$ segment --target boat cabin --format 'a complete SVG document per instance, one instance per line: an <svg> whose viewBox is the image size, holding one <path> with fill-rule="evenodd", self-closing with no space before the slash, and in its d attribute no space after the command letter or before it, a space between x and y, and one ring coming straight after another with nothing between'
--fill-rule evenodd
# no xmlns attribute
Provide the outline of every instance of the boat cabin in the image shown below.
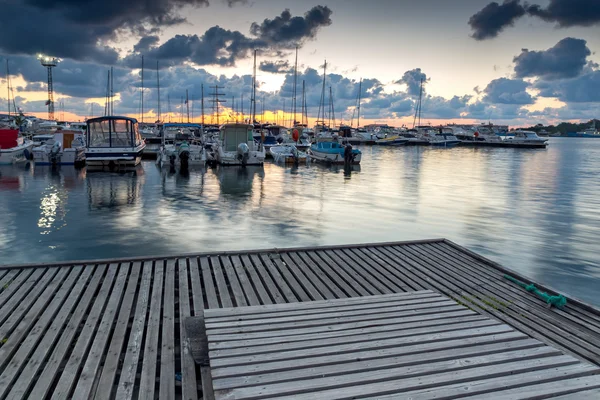
<svg viewBox="0 0 600 400"><path fill-rule="evenodd" d="M143 140L139 132L137 119L119 116L106 116L87 120L87 148L133 148L142 144Z"/></svg>
<svg viewBox="0 0 600 400"><path fill-rule="evenodd" d="M221 126L219 137L223 147L223 150L227 152L236 152L239 144L241 143L245 143L249 145L254 142L253 133L253 125L249 124L235 123L225 124Z"/></svg>
<svg viewBox="0 0 600 400"><path fill-rule="evenodd" d="M164 138L179 140L188 140L196 138L200 138L202 134L202 127L200 124L188 123L166 123L162 126L160 135L166 137Z"/></svg>

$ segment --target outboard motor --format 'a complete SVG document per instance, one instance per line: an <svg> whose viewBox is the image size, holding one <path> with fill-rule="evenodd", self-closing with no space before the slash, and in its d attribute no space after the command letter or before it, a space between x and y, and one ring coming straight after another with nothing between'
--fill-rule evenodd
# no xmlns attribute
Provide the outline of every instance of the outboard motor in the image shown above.
<svg viewBox="0 0 600 400"><path fill-rule="evenodd" d="M171 154L169 157L170 164L173 169L175 166L176 159L176 155L175 154Z"/></svg>
<svg viewBox="0 0 600 400"><path fill-rule="evenodd" d="M54 143L51 148L49 154L49 160L50 164L55 165L59 164L60 162L60 154L61 146L60 142L54 142Z"/></svg>
<svg viewBox="0 0 600 400"><path fill-rule="evenodd" d="M240 143L237 148L237 156L238 160L240 160L242 164L242 166L246 166L247 163L249 158L249 150L250 152L248 145L245 143Z"/></svg>
<svg viewBox="0 0 600 400"><path fill-rule="evenodd" d="M179 154L180 164L182 168L187 168L189 164L190 152L190 147L188 143L187 142L183 142L180 146L179 150Z"/></svg>
<svg viewBox="0 0 600 400"><path fill-rule="evenodd" d="M278 137L276 140L278 144L282 144L283 142L284 141L282 137Z"/></svg>
<svg viewBox="0 0 600 400"><path fill-rule="evenodd" d="M294 163L297 164L299 162L299 158L298 149L294 146L293 145L291 152L292 156L294 160Z"/></svg>
<svg viewBox="0 0 600 400"><path fill-rule="evenodd" d="M352 164L352 163L354 160L353 150L352 146L349 143L345 146L344 151L344 163L347 165Z"/></svg>

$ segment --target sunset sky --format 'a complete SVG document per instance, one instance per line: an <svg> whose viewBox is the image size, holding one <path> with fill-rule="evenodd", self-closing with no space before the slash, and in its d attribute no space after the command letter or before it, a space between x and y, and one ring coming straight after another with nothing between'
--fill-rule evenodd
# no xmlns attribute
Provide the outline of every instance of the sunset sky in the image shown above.
<svg viewBox="0 0 600 400"><path fill-rule="evenodd" d="M363 78L361 124L375 122L412 125L420 78L426 80L421 119L434 124L449 121L479 122L490 120L497 124L517 125L600 118L600 0L544 0L491 2L487 0L375 0L368 2L356 0L134 0L126 1L110 0L4 0L4 14L12 17L3 21L0 31L1 84L0 113L7 112L6 59L8 59L16 105L25 112L46 117L46 72L36 59L38 52L62 58L54 73L56 118L64 119L78 120L103 113L108 68L114 67L115 113L140 117L140 79L141 55L145 55L145 121L155 121L157 112L156 61L160 67L162 113L167 113L170 98L171 119L177 120L182 97L188 89L195 118L199 121L201 85L205 86L207 115L211 109L209 86L219 84L230 108L232 95L238 108L243 94L247 114L250 99L253 49L258 49L258 111L264 108L282 114L283 101L290 113L293 81L294 48L298 45L298 106L303 79L307 88L307 104L311 123L316 118L321 93L323 61L328 59L327 87L332 86L336 121L350 122L356 102L359 80Z"/></svg>

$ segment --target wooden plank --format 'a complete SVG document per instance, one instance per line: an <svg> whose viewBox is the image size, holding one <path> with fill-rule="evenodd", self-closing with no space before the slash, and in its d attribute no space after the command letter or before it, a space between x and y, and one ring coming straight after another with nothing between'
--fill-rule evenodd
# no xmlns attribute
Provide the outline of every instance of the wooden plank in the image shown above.
<svg viewBox="0 0 600 400"><path fill-rule="evenodd" d="M3 316L7 316L12 308L7 306L6 304L11 297L16 293L23 283L28 281L34 272L36 272L36 277L29 285L41 276L44 270L40 268L39 269L29 268L31 269L19 270L18 269L12 270L6 270L14 275L18 275L12 280L7 281L5 280L0 288L0 324L3 320ZM12 303L18 304L18 299ZM7 273L6 278L10 277Z"/></svg>
<svg viewBox="0 0 600 400"><path fill-rule="evenodd" d="M210 262L217 286L218 292L218 297L220 301L222 307L232 307L231 295L228 288L227 283L224 276L219 259L219 257L215 256L210 258Z"/></svg>
<svg viewBox="0 0 600 400"><path fill-rule="evenodd" d="M256 269L259 275L263 281L267 289L267 291L271 296L274 302L278 304L285 303L287 302L279 288L275 283L269 274L262 261L257 255L252 255L250 258Z"/></svg>
<svg viewBox="0 0 600 400"><path fill-rule="evenodd" d="M272 353L256 354L219 358L213 358L214 351L210 351L211 367L215 368L227 366L252 364L285 360L292 360L298 365L304 365L303 358L328 355L339 355L345 353L361 352L369 350L373 352L377 350L395 347L408 346L417 343L423 344L447 341L459 338L490 335L495 335L514 332L512 328L506 325L491 326L465 329L459 332L454 331L419 335L407 337L401 337L354 343L343 343L330 346L326 348L313 348Z"/></svg>
<svg viewBox="0 0 600 400"><path fill-rule="evenodd" d="M354 258L347 255L339 250L326 250L325 252L330 258L332 260L339 265L347 265L356 274L362 278L363 282L367 282L372 286L375 293L387 294L402 291L402 289L393 284L391 281L381 274L375 269L360 265Z"/></svg>
<svg viewBox="0 0 600 400"><path fill-rule="evenodd" d="M42 348L38 348L38 343L44 339L44 334L48 326L52 324L56 315L60 310L64 303L66 307L72 306L73 298L68 295L77 281L82 271L82 267L78 266L71 269L68 275L60 287L52 297L50 302L45 305L43 309L39 314L39 319L35 321L35 316L31 322L35 322L30 332L20 342L14 344L12 357L9 349L8 353L2 352L4 345L0 350L10 363L2 372L0 376L0 398L5 398L9 391L14 388L14 381L29 360L30 355L38 356L38 352L47 352L49 349ZM70 303L65 303L70 299Z"/></svg>
<svg viewBox="0 0 600 400"><path fill-rule="evenodd" d="M36 382L32 382L25 379L13 388L16 393L25 393L27 390L26 386L35 383L30 395L30 399L39 399L46 398L49 394L51 385L60 372L60 367L78 331L80 325L87 316L89 307L100 284L106 271L107 265L98 265L90 282L78 303L76 308L72 315L63 315L69 319L67 325L63 332L55 332L58 336L56 344L52 352ZM35 367L41 367L42 362L40 357L31 359L23 374L29 373L33 377ZM44 340L52 341L52 335L47 335ZM88 266L85 270L92 270L94 266ZM101 289L97 296L102 297L103 293ZM46 346L50 349L50 345Z"/></svg>
<svg viewBox="0 0 600 400"><path fill-rule="evenodd" d="M239 279L240 285L247 299L248 305L257 305L261 304L251 282L246 273L245 268L239 256L230 256L231 262L233 265L234 270L237 274Z"/></svg>
<svg viewBox="0 0 600 400"><path fill-rule="evenodd" d="M131 331L122 367L116 394L116 399L132 399L136 377L143 339L149 300L150 287L152 276L152 262L146 262L141 266L142 274L134 317L131 328Z"/></svg>
<svg viewBox="0 0 600 400"><path fill-rule="evenodd" d="M268 255L259 255L258 257L262 262L265 266L267 271L273 276L273 280L280 290L286 302L295 302L299 301L295 294L281 274L277 267L269 257Z"/></svg>
<svg viewBox="0 0 600 400"><path fill-rule="evenodd" d="M83 363L85 360L95 334L114 282L117 269L117 264L110 264L100 290L97 295L93 305L89 310L87 316L82 317L85 323L77 338L69 358L57 382L52 394L56 398L65 398L70 397Z"/></svg>
<svg viewBox="0 0 600 400"><path fill-rule="evenodd" d="M455 348L461 350L466 347L478 346L486 344L508 342L519 340L527 339L527 336L519 332L511 332L507 333L453 339L448 341L419 344L403 347L394 347L383 349L375 353L369 350L323 356L317 356L304 359L305 364L309 364L313 367L326 366L350 362L354 362L359 359L365 361L375 359L398 356L419 355L420 358L423 353L428 353L444 349ZM212 370L212 377L242 376L251 374L286 371L297 366L297 363L293 360L284 360L258 364L238 365L231 367L223 367Z"/></svg>
<svg viewBox="0 0 600 400"><path fill-rule="evenodd" d="M298 256L308 265L309 265L316 274L320 276L323 274L327 277L327 280L323 279L325 283L331 282L331 286L327 285L334 293L341 290L345 295L337 297L358 297L359 293L340 275L340 271L335 270L312 252L297 252Z"/></svg>
<svg viewBox="0 0 600 400"><path fill-rule="evenodd" d="M342 249L333 251L339 254L341 258L343 256L354 260L358 265L363 264L366 269L377 272L380 280L389 282L388 285L393 293L412 290L412 288L396 276L396 272L391 268L386 268L386 266L382 266L372 261L361 252L355 252L350 249Z"/></svg>
<svg viewBox="0 0 600 400"><path fill-rule="evenodd" d="M202 397L203 400L215 400L215 396L212 384L211 370L210 367L205 366L201 368L201 372L202 392L203 396Z"/></svg>
<svg viewBox="0 0 600 400"><path fill-rule="evenodd" d="M420 321L439 320L438 319L479 315L470 310L464 308L464 310L442 313L421 314L413 316L407 316L394 317L386 319L377 319L364 321L360 320L348 323L341 323L334 325L324 325L298 329L282 337L282 332L276 331L272 332L266 331L261 331L250 333L220 334L218 339L212 338L218 343L228 341L237 341L259 339L263 340L270 337L276 337L280 341L289 338L293 339L301 335L334 333L343 332L353 329L359 329L383 326L390 324L397 324L412 323Z"/></svg>
<svg viewBox="0 0 600 400"><path fill-rule="evenodd" d="M358 315L343 317L333 317L318 320L298 321L278 323L276 327L277 331L282 331L287 330L287 332L279 332L280 335L290 334L294 334L293 330L312 327L330 326L334 324L352 322L360 322L386 319L392 317L406 317L418 315L434 314L457 311L462 309L450 300L445 303L424 304L421 308L415 310L399 311L394 311L368 314L368 316ZM273 331L273 325L256 325L252 326L247 326L242 329L241 327L226 328L207 328L209 335L218 335L238 333L263 332Z"/></svg>
<svg viewBox="0 0 600 400"><path fill-rule="evenodd" d="M305 314L299 313L288 313L276 315L268 314L262 319L253 318L249 319L239 318L239 320L219 321L214 322L211 318L207 320L207 329L212 329L238 327L255 326L266 324L274 328L279 324L289 322L316 321L326 319L346 317L357 316L364 316L365 313L374 313L381 314L393 312L408 311L417 310L423 308L450 306L460 307L454 301L438 297L433 298L423 298L401 302L377 303L377 307L358 307L348 310L340 310L336 312L335 309L328 309L324 312L310 313Z"/></svg>
<svg viewBox="0 0 600 400"><path fill-rule="evenodd" d="M133 306L133 301L138 288L140 274L142 266L138 261L132 266L123 298L118 314L118 318L114 327L111 339L102 368L98 384L101 389L95 393L95 399L100 400L111 398L116 377L118 366L126 339L125 335L129 322ZM135 335L140 333L132 333Z"/></svg>
<svg viewBox="0 0 600 400"><path fill-rule="evenodd" d="M341 265L339 266L330 259L324 251L317 250L317 251L307 253L317 262L323 263L336 271L348 285L349 285L360 295L364 296L380 294L380 292L374 289L370 283L361 281L361 279L354 278L357 274L345 265Z"/></svg>
<svg viewBox="0 0 600 400"><path fill-rule="evenodd" d="M20 318L17 320L12 320L12 315L0 329L0 338L6 339L0 350L0 372L2 372L18 348L21 342L29 332L36 320L42 313L54 295L59 289L71 268L62 268L55 271L49 271L48 276L53 278L48 284L42 285L43 291L40 295L31 295L33 301L27 301L28 306L23 315L19 314Z"/></svg>
<svg viewBox="0 0 600 400"><path fill-rule="evenodd" d="M32 270L26 270L22 271L15 269L13 270L0 270L0 304L3 304L5 301L5 295L2 295L10 285L20 273L23 273L24 275L31 274Z"/></svg>
<svg viewBox="0 0 600 400"><path fill-rule="evenodd" d="M121 299L130 268L129 264L120 264L117 276L114 286L103 314L102 319L95 333L94 339L73 393L73 398L79 399L90 398L94 396L101 370L101 362L108 346L109 337Z"/></svg>
<svg viewBox="0 0 600 400"><path fill-rule="evenodd" d="M200 268L198 258L193 257L188 260L190 273L190 278L192 297L192 301L193 311L191 315L198 315L205 308L202 285L200 274Z"/></svg>
<svg viewBox="0 0 600 400"><path fill-rule="evenodd" d="M389 323L357 328L339 329L339 326L331 326L336 328L317 333L280 336L275 340L279 344L303 341L311 341L324 340L332 338L337 338L342 341L345 336L363 335L380 332L403 330L407 332L417 329L425 329L430 330L445 329L452 330L453 326L467 322L476 323L483 321L487 322L500 323L498 322L476 314L470 314L454 316L446 318L441 318L441 315L434 314L428 318L419 318L414 322L407 322L403 319L390 319ZM257 346L261 346L265 344L265 339L261 337L254 339L247 339L225 340L226 338L219 337L209 344L211 350L226 349L233 349L242 347Z"/></svg>
<svg viewBox="0 0 600 400"><path fill-rule="evenodd" d="M255 268L250 259L247 255L242 255L240 258L243 268L247 271L250 280L253 286L256 290L256 294L258 295L259 299L256 304L272 304L273 302L270 297L266 290Z"/></svg>
<svg viewBox="0 0 600 400"><path fill-rule="evenodd" d="M165 400L175 400L175 336L174 332L175 324L175 313L174 309L175 303L175 290L174 286L176 262L176 259L169 259L167 263L165 275L162 325L161 332L160 373L159 398Z"/></svg>
<svg viewBox="0 0 600 400"><path fill-rule="evenodd" d="M290 266L285 264L281 258L275 258L270 261L275 264L283 277L285 278L296 297L301 301L308 301L316 299L321 299L322 297L307 280L305 276L296 268L294 272ZM309 287L313 290L314 294L310 295L304 287Z"/></svg>
<svg viewBox="0 0 600 400"><path fill-rule="evenodd" d="M361 310L367 312L387 307L447 301L447 299L435 293L426 293L422 294L418 293L417 295L404 298L394 298L384 299L380 302L373 302L342 305L338 307L328 307L312 309L300 309L296 310L292 309L278 312L262 313L251 311L246 314L233 313L228 316L216 316L210 315L208 322L212 324L223 322L236 322L285 317L304 316L334 314L341 312Z"/></svg>
<svg viewBox="0 0 600 400"><path fill-rule="evenodd" d="M194 400L198 398L197 381L196 377L195 364L192 354L185 324L185 319L191 316L191 312L189 290L190 285L188 281L188 270L186 260L180 260L178 265L179 291L179 331L180 335L179 339L181 370L181 381L182 399L190 400Z"/></svg>
<svg viewBox="0 0 600 400"><path fill-rule="evenodd" d="M220 399L259 399L275 395L282 396L292 396L296 400L322 398L349 398L373 396L379 398L383 395L397 393L420 388L431 387L451 382L467 382L488 377L509 376L513 374L537 370L562 367L579 363L577 359L570 356L555 356L529 360L503 363L483 368L470 368L419 376L407 377L405 372L399 375L392 380L378 381L370 383L354 382L354 385L316 390L307 393L305 389L296 390L283 388L273 385L265 387L258 387L229 390L221 393Z"/></svg>
<svg viewBox="0 0 600 400"><path fill-rule="evenodd" d="M329 299L337 298L333 293L309 267L296 255L292 253L282 253L281 256L284 262L293 269L294 274L299 276L301 273L305 278L300 281L304 286L305 290L316 300Z"/></svg>
<svg viewBox="0 0 600 400"><path fill-rule="evenodd" d="M314 394L313 398L332 398L328 396L321 397L317 394L337 389L349 397L353 396L352 389L357 390L361 387L378 383L391 386L397 384L401 389L403 382L419 379L431 382L431 376L448 376L452 374L455 376L468 375L474 370L479 371L485 370L494 371L497 366L508 363L518 367L524 364L535 365L567 365L577 363L576 359L566 356L562 356L559 351L548 347L540 347L532 349L505 352L482 356L477 356L413 365L406 367L394 367L372 371L357 371L340 375L290 381L265 385L220 389L215 385L219 382L213 382L217 395L224 395L223 398L241 398L239 399L261 398L296 395L303 393L310 395ZM361 396L370 395L368 391L361 391ZM553 360L549 363L543 363L547 359ZM372 388L376 394L377 388Z"/></svg>
<svg viewBox="0 0 600 400"><path fill-rule="evenodd" d="M225 270L228 280L230 284L231 290L233 292L233 296L236 302L236 306L239 307L247 306L248 304L243 290L241 286L237 275L228 257L224 256L225 257L218 257Z"/></svg>
<svg viewBox="0 0 600 400"><path fill-rule="evenodd" d="M308 311L316 309L335 308L347 305L357 305L389 302L395 299L404 299L414 297L421 297L442 296L432 291L427 290L425 291L401 293L383 296L372 296L356 297L340 299L332 299L316 301L312 301L308 303L287 303L271 305L251 306L243 308L234 308L214 309L206 310L205 314L209 318L237 316L242 316L254 314L266 315L270 313L286 312L293 311L304 310Z"/></svg>
<svg viewBox="0 0 600 400"><path fill-rule="evenodd" d="M432 362L446 361L476 356L481 356L512 351L522 351L545 347L542 343L536 340L527 338L508 342L477 344L467 347L452 348L448 349L444 348L434 351L426 351L417 355L413 354L405 355L401 353L385 357L375 358L366 360L358 359L333 365L315 366L308 364L304 367L263 373L258 371L240 376L218 378L222 370L218 370L214 384L218 389L270 384L268 383L293 381L299 379L307 379L341 375L358 371L368 371L379 370L392 367L405 367Z"/></svg>
<svg viewBox="0 0 600 400"><path fill-rule="evenodd" d="M552 369L543 369L512 375L474 381L467 383L449 384L405 392L401 395L412 400L441 399L472 397L481 398L490 398L497 399L496 395L505 389L516 388L515 396L510 399L523 398L533 398L526 395L521 397L522 392L527 392L529 387L537 383L556 382L568 388L572 378L585 377L598 372L596 368L585 364L576 364ZM398 394L390 394L392 395L377 396L378 400L397 398ZM577 392L577 400L583 399ZM538 394L545 398L542 393L537 392L533 397ZM574 399L571 395L568 399Z"/></svg>
<svg viewBox="0 0 600 400"><path fill-rule="evenodd" d="M146 336L144 348L142 368L139 390L139 399L154 400L155 396L156 377L156 373L158 358L158 351L163 291L164 277L165 273L164 268L164 261L156 261L154 267L154 277L152 285L152 291L149 316L148 317L148 323L146 327Z"/></svg>
<svg viewBox="0 0 600 400"><path fill-rule="evenodd" d="M199 258L201 267L204 286L206 294L207 302L209 308L219 308L219 301L216 292L212 271L210 267L209 260L205 257Z"/></svg>
<svg viewBox="0 0 600 400"><path fill-rule="evenodd" d="M15 325L22 317L26 313L33 302L40 294L43 290L46 284L51 280L58 270L57 268L50 270L38 269L31 274L23 284L18 285L15 283L4 291L7 295L12 291L12 296L4 303L0 309L0 340L6 338L6 334L12 330Z"/></svg>
<svg viewBox="0 0 600 400"><path fill-rule="evenodd" d="M413 273L413 268L408 265L398 263L395 257L383 251L386 248L364 248L360 249L352 249L351 251L356 254L362 254L364 258L370 259L373 262L385 268L392 274L395 275L404 282L411 288L414 290L422 290L429 287L424 282Z"/></svg>
<svg viewBox="0 0 600 400"><path fill-rule="evenodd" d="M586 390L577 392L577 400L597 400L600 396L600 389L592 389L590 390ZM561 395L552 397L553 400L572 400L573 398L572 394L564 394L566 395Z"/></svg>

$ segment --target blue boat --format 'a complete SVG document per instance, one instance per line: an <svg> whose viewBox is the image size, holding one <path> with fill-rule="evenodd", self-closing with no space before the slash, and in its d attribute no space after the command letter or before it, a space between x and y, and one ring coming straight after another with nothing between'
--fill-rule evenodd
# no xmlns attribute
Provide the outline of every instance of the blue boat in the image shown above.
<svg viewBox="0 0 600 400"><path fill-rule="evenodd" d="M357 149L353 149L351 145L342 145L337 142L319 142L312 145L310 149L310 153L311 159L327 163L336 164L345 164L345 156L346 152L350 152L350 164L360 164L362 153Z"/></svg>

